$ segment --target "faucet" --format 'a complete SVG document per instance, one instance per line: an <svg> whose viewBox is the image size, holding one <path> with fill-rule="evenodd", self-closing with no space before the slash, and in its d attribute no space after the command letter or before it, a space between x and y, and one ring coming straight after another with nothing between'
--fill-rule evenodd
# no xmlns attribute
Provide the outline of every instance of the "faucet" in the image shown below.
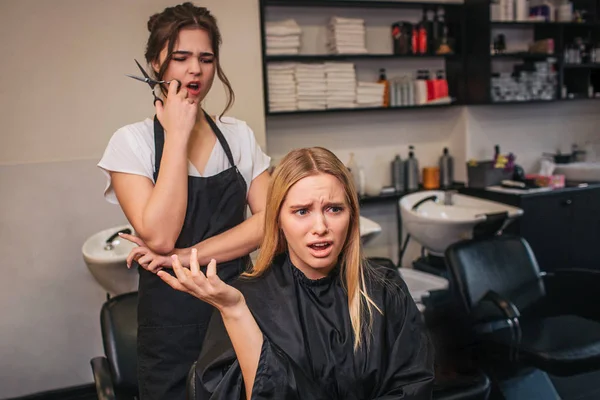
<svg viewBox="0 0 600 400"><path fill-rule="evenodd" d="M448 190L444 192L444 205L451 206L449 205L454 205L453 199L454 195L458 193L456 190Z"/></svg>

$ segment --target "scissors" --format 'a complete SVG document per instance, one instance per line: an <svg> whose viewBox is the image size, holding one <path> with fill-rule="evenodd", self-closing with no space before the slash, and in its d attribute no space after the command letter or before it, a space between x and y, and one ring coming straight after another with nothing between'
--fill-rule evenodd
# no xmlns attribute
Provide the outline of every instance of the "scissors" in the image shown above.
<svg viewBox="0 0 600 400"><path fill-rule="evenodd" d="M132 75L126 74L128 77L144 82L148 83L152 91L154 98L153 105L159 100L162 104L162 99L156 96L154 89L156 85L166 84L170 84L171 81L166 81L162 80L160 81L150 78L150 77L139 63L138 61L134 59L138 67L142 73L144 77L140 77Z"/></svg>

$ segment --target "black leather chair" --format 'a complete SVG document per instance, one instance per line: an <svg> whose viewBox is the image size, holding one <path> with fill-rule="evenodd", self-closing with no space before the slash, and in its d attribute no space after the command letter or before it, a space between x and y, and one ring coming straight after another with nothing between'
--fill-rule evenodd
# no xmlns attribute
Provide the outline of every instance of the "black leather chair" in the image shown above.
<svg viewBox="0 0 600 400"><path fill-rule="evenodd" d="M466 316L470 334L477 349L483 351L486 360L509 368L533 367L558 376L568 376L593 370L600 369L600 313L597 306L599 298L595 295L600 287L600 271L575 269L570 269L541 272L529 244L521 237L504 235L485 239L463 241L450 246L446 252L446 260L451 274L451 285Z"/></svg>
<svg viewBox="0 0 600 400"><path fill-rule="evenodd" d="M137 329L137 291L113 297L103 305L100 316L102 336L105 356L92 358L91 363L97 394L99 400L109 400L136 399L138 395L137 370L137 353L136 349Z"/></svg>

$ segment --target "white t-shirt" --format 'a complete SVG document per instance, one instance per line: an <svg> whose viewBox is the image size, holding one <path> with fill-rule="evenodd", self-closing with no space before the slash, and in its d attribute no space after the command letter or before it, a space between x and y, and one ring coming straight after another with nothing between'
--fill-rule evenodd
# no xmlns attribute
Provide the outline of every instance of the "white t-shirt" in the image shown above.
<svg viewBox="0 0 600 400"><path fill-rule="evenodd" d="M109 171L134 174L147 177L154 183L155 152L154 135L154 121L148 118L143 121L124 126L116 131L110 140L102 158L98 164L105 174L107 179L107 183L104 193L105 199L114 204L119 204L112 186ZM270 164L270 157L265 154L256 141L253 131L245 122L229 117L223 117L221 122L217 117L216 124L223 134L230 148L235 164L246 182L248 193L252 180L266 170ZM207 177L215 175L231 167L224 149L217 140L205 167L204 175L201 175L192 163L188 161L188 176Z"/></svg>

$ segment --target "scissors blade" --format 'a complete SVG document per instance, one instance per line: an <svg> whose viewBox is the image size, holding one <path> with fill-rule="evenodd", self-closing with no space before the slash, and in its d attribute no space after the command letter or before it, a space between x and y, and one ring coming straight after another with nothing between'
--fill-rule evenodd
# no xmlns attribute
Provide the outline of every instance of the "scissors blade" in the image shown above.
<svg viewBox="0 0 600 400"><path fill-rule="evenodd" d="M144 82L148 83L148 78L144 78L128 74L124 74L128 77Z"/></svg>
<svg viewBox="0 0 600 400"><path fill-rule="evenodd" d="M152 89L154 89L155 83L152 82L154 82L146 72L144 69L137 60L134 59L135 62L145 78L146 78L145 82L147 82L151 88Z"/></svg>

